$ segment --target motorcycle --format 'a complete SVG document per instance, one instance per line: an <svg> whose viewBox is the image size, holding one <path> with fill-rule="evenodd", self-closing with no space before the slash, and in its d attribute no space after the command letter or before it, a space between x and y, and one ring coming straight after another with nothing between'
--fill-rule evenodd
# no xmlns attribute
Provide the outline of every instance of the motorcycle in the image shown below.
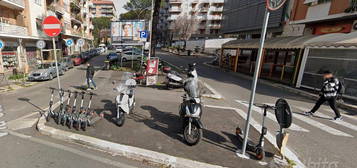
<svg viewBox="0 0 357 168"><path fill-rule="evenodd" d="M183 81L184 80L183 77L181 77L179 73L175 71L172 70L168 72L166 78L166 86L168 89L173 88L178 88L182 87Z"/></svg>
<svg viewBox="0 0 357 168"><path fill-rule="evenodd" d="M120 127L124 125L125 121L126 115L130 114L134 110L135 104L135 96L134 89L136 86L136 82L133 78L132 80L133 74L129 73L125 73L122 78L121 83L115 88L113 89L120 93L117 95L115 100L116 104L116 116L115 121L116 125ZM113 85L115 85L115 82L113 82Z"/></svg>
<svg viewBox="0 0 357 168"><path fill-rule="evenodd" d="M192 65L190 65L190 67L188 71L188 77L189 78L184 81L184 86L183 86L186 93L183 97L183 101L180 106L180 117L182 121L183 135L184 138L187 144L191 146L198 144L201 139L202 139L203 133L202 129L204 128L204 127L201 121L202 112L202 108L200 95L198 85L197 73L195 68L195 64Z"/></svg>

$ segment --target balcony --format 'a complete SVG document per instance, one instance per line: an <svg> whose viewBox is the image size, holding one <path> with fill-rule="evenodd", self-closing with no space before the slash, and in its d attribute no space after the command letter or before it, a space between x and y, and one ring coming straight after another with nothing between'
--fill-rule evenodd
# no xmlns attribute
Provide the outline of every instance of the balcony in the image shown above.
<svg viewBox="0 0 357 168"><path fill-rule="evenodd" d="M177 7L172 7L174 8L170 8L169 11L171 13L180 13L182 9Z"/></svg>
<svg viewBox="0 0 357 168"><path fill-rule="evenodd" d="M25 27L14 25L9 24L5 23L1 23L0 21L0 34L11 35L24 36L28 36L28 31L26 27Z"/></svg>
<svg viewBox="0 0 357 168"><path fill-rule="evenodd" d="M221 25L219 24L209 24L209 28L212 29L220 29L221 27Z"/></svg>
<svg viewBox="0 0 357 168"><path fill-rule="evenodd" d="M223 12L223 7L219 7L211 6L210 9L211 12Z"/></svg>
<svg viewBox="0 0 357 168"><path fill-rule="evenodd" d="M48 11L51 11L59 13L63 15L65 14L65 10L64 7L58 4L53 3L47 6L47 8Z"/></svg>
<svg viewBox="0 0 357 168"><path fill-rule="evenodd" d="M212 15L211 14L208 18L208 20L222 20L222 16Z"/></svg>
<svg viewBox="0 0 357 168"><path fill-rule="evenodd" d="M71 20L78 24L82 24L83 20L81 16L78 14L73 14L72 12L71 16Z"/></svg>
<svg viewBox="0 0 357 168"><path fill-rule="evenodd" d="M0 5L3 6L7 7L11 9L19 10L23 10L25 7L25 5L24 0L0 0Z"/></svg>
<svg viewBox="0 0 357 168"><path fill-rule="evenodd" d="M169 0L169 3L172 4L181 4L182 2L182 0Z"/></svg>

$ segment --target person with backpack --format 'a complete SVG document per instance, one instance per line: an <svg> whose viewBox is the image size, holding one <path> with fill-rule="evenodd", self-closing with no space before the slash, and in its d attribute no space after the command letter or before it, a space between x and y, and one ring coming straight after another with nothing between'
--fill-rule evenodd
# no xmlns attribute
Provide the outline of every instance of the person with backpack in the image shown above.
<svg viewBox="0 0 357 168"><path fill-rule="evenodd" d="M335 113L336 117L335 115L334 120L340 120L343 118L342 117L336 105L336 99L338 98L339 94L342 94L343 86L341 82L336 78L333 76L332 72L328 71L325 71L323 74L324 81L323 84L320 94L320 98L317 101L315 105L310 112L305 112L305 115L310 116L312 116L320 107L323 103L327 101Z"/></svg>
<svg viewBox="0 0 357 168"><path fill-rule="evenodd" d="M94 91L96 89L96 85L93 79L95 71L94 67L89 63L87 63L86 76L86 77L88 88L87 90L90 90L91 88L91 84L92 84L94 88L93 87Z"/></svg>

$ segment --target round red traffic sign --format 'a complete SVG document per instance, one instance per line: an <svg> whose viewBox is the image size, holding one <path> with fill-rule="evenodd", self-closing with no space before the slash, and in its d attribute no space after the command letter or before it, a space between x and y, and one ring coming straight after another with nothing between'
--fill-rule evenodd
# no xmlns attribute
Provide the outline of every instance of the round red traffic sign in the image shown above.
<svg viewBox="0 0 357 168"><path fill-rule="evenodd" d="M272 11L276 10L280 8L285 4L286 0L266 0L266 4L268 9Z"/></svg>
<svg viewBox="0 0 357 168"><path fill-rule="evenodd" d="M43 22L43 30L47 35L51 37L55 37L59 35L61 32L61 23L59 19L57 17L53 16L49 16L45 18Z"/></svg>

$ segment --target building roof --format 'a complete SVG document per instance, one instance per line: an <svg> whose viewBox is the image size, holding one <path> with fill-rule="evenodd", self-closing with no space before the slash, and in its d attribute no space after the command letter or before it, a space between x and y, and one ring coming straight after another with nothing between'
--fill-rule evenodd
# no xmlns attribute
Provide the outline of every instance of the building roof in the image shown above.
<svg viewBox="0 0 357 168"><path fill-rule="evenodd" d="M111 1L105 1L99 0L101 1L93 1L93 4L96 5L113 5L115 4Z"/></svg>

